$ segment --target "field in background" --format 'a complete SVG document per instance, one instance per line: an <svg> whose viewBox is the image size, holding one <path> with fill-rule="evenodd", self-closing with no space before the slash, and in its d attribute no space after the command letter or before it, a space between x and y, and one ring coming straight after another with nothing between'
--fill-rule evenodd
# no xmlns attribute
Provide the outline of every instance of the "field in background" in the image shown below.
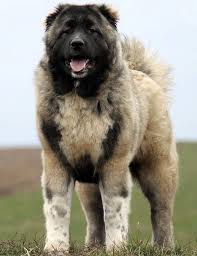
<svg viewBox="0 0 197 256"><path fill-rule="evenodd" d="M16 150L12 151L0 151L0 204L1 208L0 213L0 240L21 239L22 234L26 240L32 241L34 239L39 240L43 238L44 230L44 222L42 212L42 204L41 191L39 187L39 178L41 173L40 156L39 150ZM192 246L197 247L197 158L197 144L193 143L183 143L178 145L178 149L180 158L180 183L177 195L174 215L175 235L177 242L181 245L192 244ZM133 238L148 241L151 237L151 232L149 207L139 188L135 184L133 193L130 220L130 232ZM84 242L85 228L85 220L76 195L74 195L72 208L71 229L71 239L80 243Z"/></svg>
<svg viewBox="0 0 197 256"><path fill-rule="evenodd" d="M0 197L5 196L12 195L18 191L28 191L35 188L35 186L38 186L39 184L41 172L41 161L40 150L36 149L0 149Z"/></svg>

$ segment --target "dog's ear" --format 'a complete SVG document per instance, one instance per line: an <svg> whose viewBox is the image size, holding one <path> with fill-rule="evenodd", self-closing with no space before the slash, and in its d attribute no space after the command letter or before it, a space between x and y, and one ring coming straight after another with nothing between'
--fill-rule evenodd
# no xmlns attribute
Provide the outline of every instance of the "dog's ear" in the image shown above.
<svg viewBox="0 0 197 256"><path fill-rule="evenodd" d="M104 4L99 6L99 10L103 16L107 19L114 28L117 29L117 23L119 19L119 17L118 12L109 6L108 6Z"/></svg>
<svg viewBox="0 0 197 256"><path fill-rule="evenodd" d="M65 7L65 5L61 4L59 4L52 13L51 13L46 17L45 21L45 25L46 31L47 31L55 20L56 18Z"/></svg>

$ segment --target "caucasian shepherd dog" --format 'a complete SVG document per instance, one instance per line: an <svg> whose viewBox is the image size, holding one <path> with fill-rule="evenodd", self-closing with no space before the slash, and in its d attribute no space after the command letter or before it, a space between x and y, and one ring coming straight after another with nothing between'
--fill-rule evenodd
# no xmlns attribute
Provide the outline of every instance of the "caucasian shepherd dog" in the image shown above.
<svg viewBox="0 0 197 256"><path fill-rule="evenodd" d="M173 246L173 238L172 215L177 179L177 154L169 116L167 91L169 83L169 68L145 50L141 43L135 40L122 39L117 30L117 13L106 5L85 5L79 6L66 4L57 6L55 11L46 18L45 53L37 68L36 75L37 107L37 125L42 147L43 172L42 181L44 200L44 212L46 220L46 251L69 251L69 230L71 199L74 185L80 199L87 221L86 244L92 246L96 244L106 245L107 250L111 250L114 246L118 247L127 242L128 234L128 219L132 182L136 179L150 204L153 233L153 244L161 246Z"/></svg>

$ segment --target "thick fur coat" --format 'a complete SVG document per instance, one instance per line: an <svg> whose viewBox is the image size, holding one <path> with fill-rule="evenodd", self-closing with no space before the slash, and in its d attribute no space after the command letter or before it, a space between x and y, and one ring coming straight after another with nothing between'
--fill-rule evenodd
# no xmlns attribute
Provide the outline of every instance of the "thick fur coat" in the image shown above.
<svg viewBox="0 0 197 256"><path fill-rule="evenodd" d="M102 25L106 34L113 44L113 55L110 59L110 68L106 67L106 72L98 76L105 77L98 83L96 78L87 80L87 87L92 86L87 95L84 80L80 79L73 80L73 86L71 86L72 80L61 80L61 90L57 89L57 82L50 66L50 50L47 46L49 40L53 34L53 18L51 15L47 22L46 51L36 71L37 113L37 126L42 148L43 171L42 182L47 232L45 250L51 251L55 249L60 250L69 250L69 223L72 192L75 184L87 221L87 229L86 242L89 246L97 243L106 245L109 250L115 246L120 246L127 241L129 205L133 180L137 180L150 203L153 232L153 243L162 246L173 246L172 212L177 180L177 153L169 115L168 92L170 81L169 67L159 61L157 57L148 52L138 40L121 39L115 27L117 19L117 14L105 5L99 11L97 6L91 6L102 18ZM96 93L91 95L95 81Z"/></svg>

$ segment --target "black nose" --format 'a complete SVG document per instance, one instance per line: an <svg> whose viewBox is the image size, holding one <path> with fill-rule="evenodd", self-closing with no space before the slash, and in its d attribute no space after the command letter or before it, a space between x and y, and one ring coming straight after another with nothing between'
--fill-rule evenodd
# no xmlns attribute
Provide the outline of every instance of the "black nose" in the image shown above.
<svg viewBox="0 0 197 256"><path fill-rule="evenodd" d="M83 40L79 38L76 38L72 40L71 43L70 42L72 48L74 49L78 49L82 48L84 44L85 44Z"/></svg>

